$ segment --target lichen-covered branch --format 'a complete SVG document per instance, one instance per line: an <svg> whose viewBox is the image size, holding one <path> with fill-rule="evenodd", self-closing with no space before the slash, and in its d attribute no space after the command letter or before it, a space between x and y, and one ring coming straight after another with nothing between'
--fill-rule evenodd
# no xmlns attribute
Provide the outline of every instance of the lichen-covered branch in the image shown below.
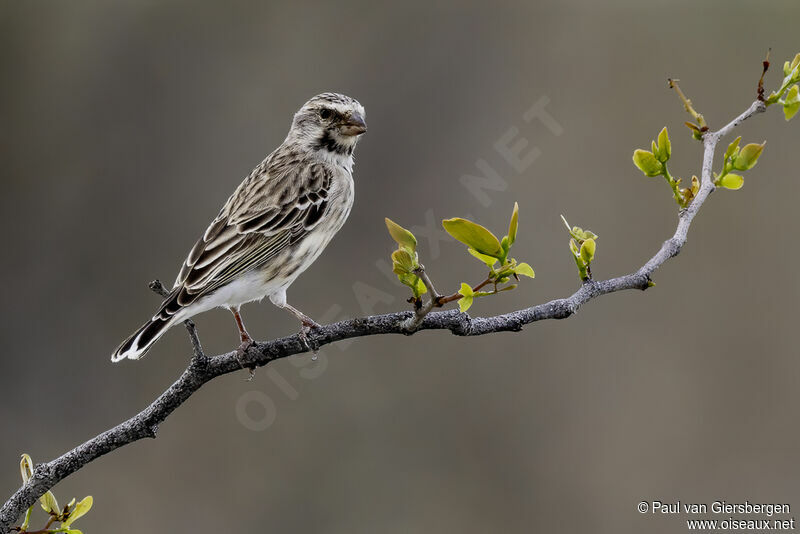
<svg viewBox="0 0 800 534"><path fill-rule="evenodd" d="M644 265L632 273L602 281L586 280L577 291L568 297L492 317L471 317L456 310L434 312L429 309L411 331L408 327L409 321L416 323L414 312L410 311L352 319L323 326L310 334L316 346L323 346L340 340L380 334L409 334L422 330L448 330L458 336L473 336L506 331L520 331L524 325L548 319L563 319L572 315L585 303L604 294L631 289L646 290L651 284L651 275L670 258L678 254L686 242L688 231L695 216L715 187L712 177L712 166L715 149L720 140L746 119L767 109L764 102L756 101L744 112L717 132L705 132L702 137L704 148L701 187L688 207L680 212L676 231ZM216 377L248 367L264 366L275 360L308 351L308 345L297 335L256 343L241 355L234 352L207 358L203 355L192 324L187 324L192 340L195 356L180 377L154 401L141 412L115 427L104 432L49 462L36 466L32 477L10 497L0 510L0 533L7 534L22 514L42 495L60 481L99 457L140 439L155 437L160 424L202 386ZM436 294L431 283L428 288L435 299Z"/></svg>

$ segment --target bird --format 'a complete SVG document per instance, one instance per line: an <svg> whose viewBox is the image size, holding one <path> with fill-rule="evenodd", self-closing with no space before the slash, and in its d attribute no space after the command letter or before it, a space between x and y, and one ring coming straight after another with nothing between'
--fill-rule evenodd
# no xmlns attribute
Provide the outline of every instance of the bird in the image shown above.
<svg viewBox="0 0 800 534"><path fill-rule="evenodd" d="M287 289L319 256L346 221L354 202L353 168L355 147L359 139L367 130L364 107L354 98L328 91L311 98L294 114L289 131L283 143L254 168L233 193L193 247L181 267L174 285L154 316L120 344L111 357L112 362L139 359L173 326L200 313L219 307L229 308L234 317L241 341L240 352L254 343L244 325L240 311L243 304L268 297L273 304L293 314L301 322L301 334L320 325L287 302Z"/></svg>

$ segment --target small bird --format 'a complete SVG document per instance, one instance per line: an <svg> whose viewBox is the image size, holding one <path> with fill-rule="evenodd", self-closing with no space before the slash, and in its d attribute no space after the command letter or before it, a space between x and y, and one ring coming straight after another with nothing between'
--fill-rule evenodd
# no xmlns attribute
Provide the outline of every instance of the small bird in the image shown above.
<svg viewBox="0 0 800 534"><path fill-rule="evenodd" d="M295 115L285 141L249 174L234 192L194 246L183 264L173 288L153 317L120 345L110 358L114 362L140 359L169 328L198 314L217 307L226 307L232 312L238 328L243 350L254 342L246 330L240 314L242 304L268 297L276 306L287 310L300 320L303 332L319 325L287 302L286 291L296 278L312 264L343 225L354 202L353 153L359 137L367 130L364 107L353 98L338 93L324 93L311 98Z"/></svg>

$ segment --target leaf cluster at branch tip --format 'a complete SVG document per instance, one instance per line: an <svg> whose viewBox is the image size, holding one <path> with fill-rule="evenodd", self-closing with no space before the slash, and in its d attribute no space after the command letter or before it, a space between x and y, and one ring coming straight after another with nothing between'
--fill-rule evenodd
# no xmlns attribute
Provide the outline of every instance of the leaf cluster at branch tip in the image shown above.
<svg viewBox="0 0 800 534"><path fill-rule="evenodd" d="M565 225L570 235L569 247L579 272L579 276L582 281L586 281L591 279L591 264L595 256L597 235L589 230L585 230L576 226L571 227L563 215L560 216Z"/></svg>
<svg viewBox="0 0 800 534"><path fill-rule="evenodd" d="M414 299L419 299L421 295L427 292L427 288L416 271L420 266L416 249L417 245L417 241L414 235L409 231L388 218L385 218L385 223L391 236L398 244L398 248L391 255L393 267L393 272L397 275L400 282L412 289Z"/></svg>
<svg viewBox="0 0 800 534"><path fill-rule="evenodd" d="M767 106L778 103L783 106L784 116L787 121L793 118L800 109L800 89L797 84L800 80L800 52L790 61L785 61L783 68L784 78L779 88L771 93L765 101Z"/></svg>

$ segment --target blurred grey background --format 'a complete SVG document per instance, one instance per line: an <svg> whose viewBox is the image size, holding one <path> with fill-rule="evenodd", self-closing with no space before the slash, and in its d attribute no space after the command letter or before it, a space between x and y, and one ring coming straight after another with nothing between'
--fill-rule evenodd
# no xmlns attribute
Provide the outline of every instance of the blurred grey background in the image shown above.
<svg viewBox="0 0 800 534"><path fill-rule="evenodd" d="M766 86L778 86L782 62L800 50L797 1L626 1L402 3L130 2L5 1L0 4L0 93L4 304L0 324L0 493L7 496L19 486L17 461L23 451L44 462L141 410L180 374L191 352L184 330L176 327L141 362L109 363L112 349L152 313L159 300L145 285L155 277L171 283L186 253L235 186L285 135L293 112L312 95L327 90L346 92L365 104L370 130L357 149L356 204L348 223L323 256L289 291L290 301L320 321L405 309L406 294L375 266L392 248L382 221L385 215L409 227L467 214L500 233L516 200L522 207L516 257L531 262L538 276L514 292L475 303L472 314L493 314L568 295L579 286L559 214L600 234L594 275L610 277L638 268L675 229L676 209L664 180L644 178L630 161L667 124L673 137L673 173L686 178L699 174L701 151L681 124L688 119L665 79L674 76L714 128L722 125L752 102L764 52L772 46L774 65ZM79 525L85 533L186 532L406 533L411 532L683 532L685 517L659 517L636 512L639 500L780 502L800 511L799 403L796 315L798 249L795 245L800 121L786 123L777 108L741 127L745 142L769 140L764 155L739 192L718 191L700 213L683 253L656 273L654 290L607 296L584 307L574 319L530 325L521 333L465 339L434 331L407 337L375 337L325 349L316 363L307 355L277 362L246 383L246 371L213 381L168 419L156 440L138 442L90 464L55 488L62 501L93 493L96 507ZM481 267L452 241L422 239L421 257L442 290L481 277ZM245 307L248 329L260 340L295 332L295 322L266 302ZM230 313L214 310L197 320L208 353L229 351L239 343ZM503 159L493 145L514 127L541 154L520 172ZM483 203L459 182L484 159L506 182ZM526 123L522 113L541 100L562 134L537 119Z"/></svg>

